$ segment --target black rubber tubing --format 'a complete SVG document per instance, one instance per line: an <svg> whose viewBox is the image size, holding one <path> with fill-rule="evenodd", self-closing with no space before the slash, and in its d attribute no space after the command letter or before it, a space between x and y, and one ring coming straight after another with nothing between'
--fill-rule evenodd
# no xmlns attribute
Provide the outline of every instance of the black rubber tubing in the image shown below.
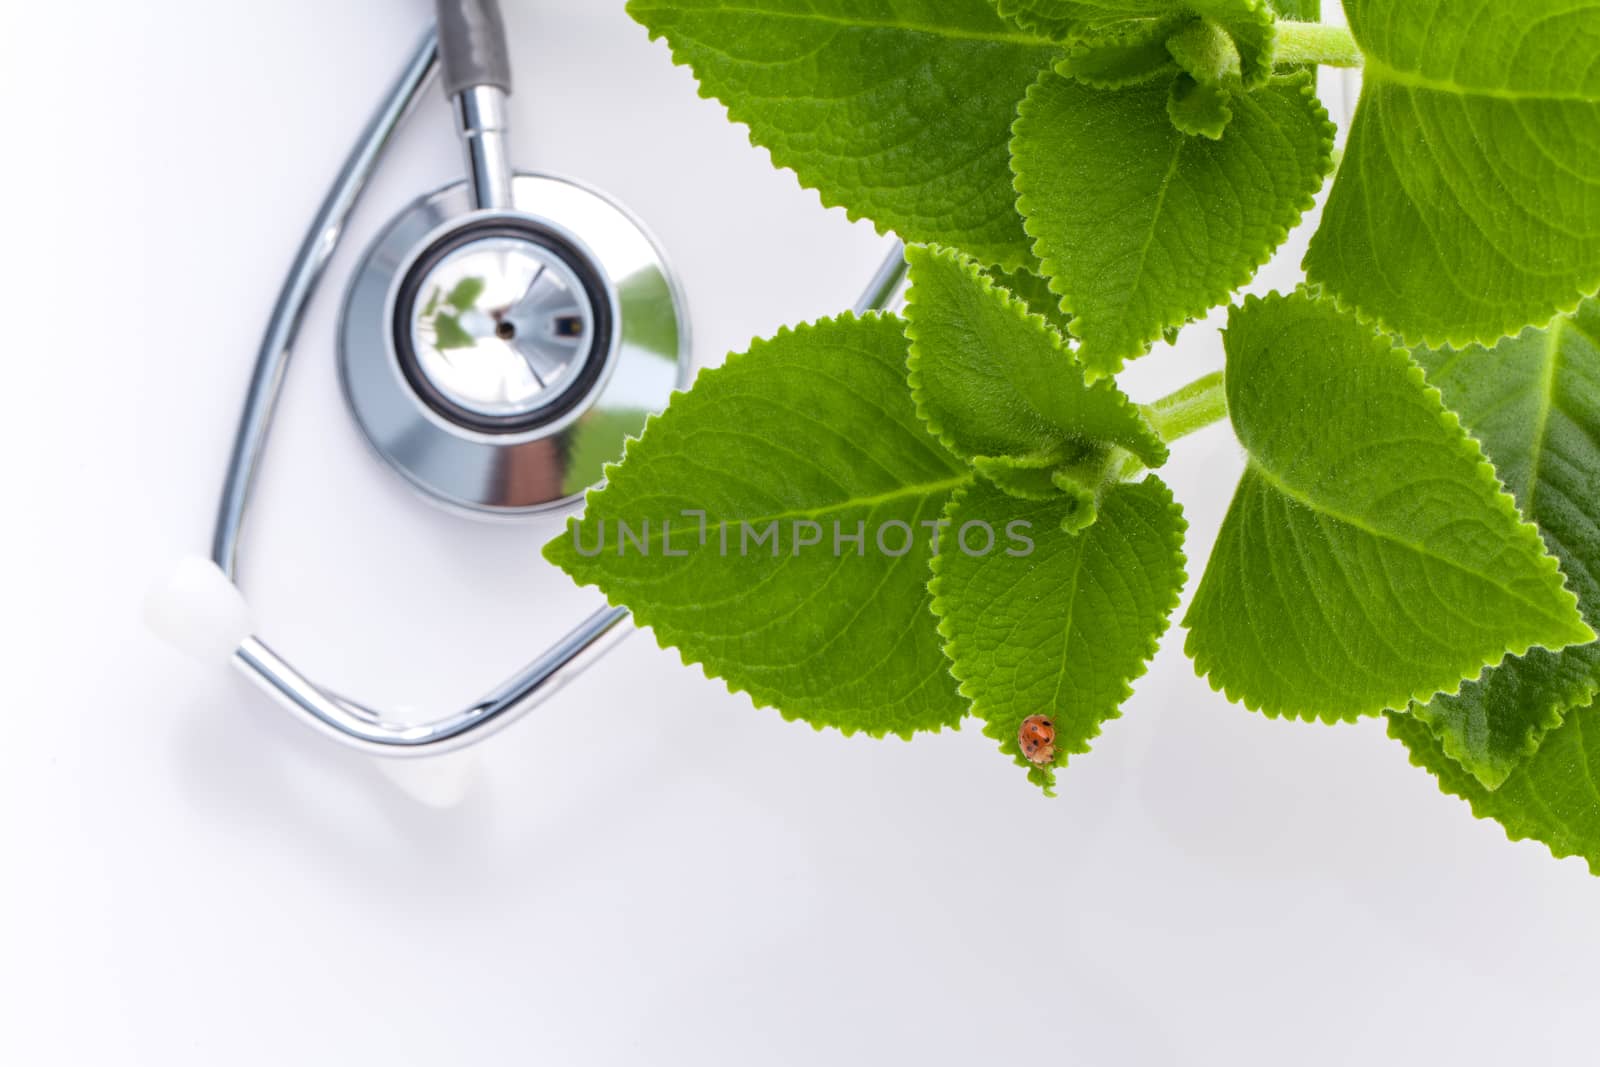
<svg viewBox="0 0 1600 1067"><path fill-rule="evenodd" d="M511 68L503 21L498 0L436 0L442 85L447 95L452 97L468 89L479 86L497 87L508 93L512 90Z"/></svg>

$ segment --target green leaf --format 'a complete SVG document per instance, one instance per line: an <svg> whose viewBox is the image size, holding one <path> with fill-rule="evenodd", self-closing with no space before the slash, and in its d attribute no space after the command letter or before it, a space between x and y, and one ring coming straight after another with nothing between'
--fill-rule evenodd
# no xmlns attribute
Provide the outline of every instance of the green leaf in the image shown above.
<svg viewBox="0 0 1600 1067"><path fill-rule="evenodd" d="M1271 6L1281 18L1294 21L1315 23L1321 21L1321 0L1271 0Z"/></svg>
<svg viewBox="0 0 1600 1067"><path fill-rule="evenodd" d="M951 451L964 458L1054 456L1058 464L1078 458L1086 450L1114 446L1125 448L1153 467L1166 462L1167 448L1137 407L1109 379L1087 384L1083 369L1057 334L1007 291L994 285L974 262L950 251L911 245L907 250L911 285L907 298L907 335L910 340L909 379L918 414Z"/></svg>
<svg viewBox="0 0 1600 1067"><path fill-rule="evenodd" d="M1185 581L1182 546L1186 525L1167 488L1152 475L1141 483L1116 485L1103 496L1099 521L1080 534L1061 532L1065 500L1022 503L981 482L959 492L945 513L951 524L934 565L934 609L955 674L987 733L1048 792L1054 782L1054 771L1069 755L1086 752L1104 722L1115 717L1154 653ZM1055 763L1037 768L1022 756L1017 735L1023 720L1037 713L1052 718L1056 730ZM1006 542L1013 547L976 558L963 553L958 532L969 522L1021 537L1033 547L1024 553L1019 540Z"/></svg>
<svg viewBox="0 0 1600 1067"><path fill-rule="evenodd" d="M1064 336L1070 336L1070 315L1061 309L1061 298L1050 290L1048 280L1028 270L1003 271L989 266L985 271L996 284L1008 290L1011 294L1024 302L1031 313L1044 319L1051 327Z"/></svg>
<svg viewBox="0 0 1600 1067"><path fill-rule="evenodd" d="M609 465L616 463L622 458L626 441L638 433L648 417L645 411L637 409L609 409L596 406L584 413L574 425L563 477L563 493L576 495L601 482Z"/></svg>
<svg viewBox="0 0 1600 1067"><path fill-rule="evenodd" d="M1537 525L1578 596L1581 611L1591 627L1600 626L1600 302L1589 301L1571 319L1560 319L1548 330L1529 330L1489 351L1477 346L1459 352L1425 349L1415 353L1429 379L1483 447L1525 515ZM1491 789L1498 788L1571 708L1587 706L1600 691L1600 643L1553 653L1538 649L1488 671L1482 679L1466 684L1458 696L1441 696L1412 712L1431 726L1446 752Z"/></svg>
<svg viewBox="0 0 1600 1067"><path fill-rule="evenodd" d="M1196 669L1232 699L1270 715L1335 721L1407 706L1476 677L1484 667L1537 646L1558 648L1595 639L1534 527L1523 522L1482 453L1404 352L1333 305L1302 294L1251 301L1231 314L1226 339L1228 412L1249 460L1185 624Z"/></svg>
<svg viewBox="0 0 1600 1067"><path fill-rule="evenodd" d="M1059 40L1084 40L1131 30L1130 24L1140 20L1159 19L1185 10L1181 0L995 0L997 11L1023 29Z"/></svg>
<svg viewBox="0 0 1600 1067"><path fill-rule="evenodd" d="M1007 495L1026 501L1053 501L1057 508L1059 525L1063 532L1076 533L1097 521L1099 496L1114 484L1122 471L1124 454L1119 451L1108 454L1090 453L1078 459L1064 461L1059 454L1022 457L973 457L972 466L984 480Z"/></svg>
<svg viewBox="0 0 1600 1067"><path fill-rule="evenodd" d="M1055 475L1063 461L1058 453L1031 456L975 456L970 460L977 473L1007 494L1025 500L1047 500L1062 497L1062 490L1057 483ZM1087 503L1093 504L1092 494Z"/></svg>
<svg viewBox="0 0 1600 1067"><path fill-rule="evenodd" d="M1345 0L1351 29L1366 58L1361 99L1341 168L1305 264L1311 280L1412 345L1490 343L1571 310L1600 288L1600 71L1600 3L1595 0Z"/></svg>
<svg viewBox="0 0 1600 1067"><path fill-rule="evenodd" d="M454 287L446 298L446 302L461 312L465 312L473 308L486 288L486 281L480 277L469 276L461 279Z"/></svg>
<svg viewBox="0 0 1600 1067"><path fill-rule="evenodd" d="M1592 873L1600 877L1600 764L1600 706L1589 706L1569 714L1562 726L1551 732L1536 754L1512 771L1497 790L1490 791L1448 756L1427 725L1406 714L1389 714L1388 733L1408 746L1412 763L1436 775L1442 791L1468 800L1475 817L1493 819L1502 824L1509 840L1539 840L1557 857L1582 856Z"/></svg>
<svg viewBox="0 0 1600 1067"><path fill-rule="evenodd" d="M1270 4L1263 0L1190 0L1196 10L1231 35L1237 56L1244 88L1254 90L1266 84L1272 76L1274 47L1276 35L1276 17Z"/></svg>
<svg viewBox="0 0 1600 1067"><path fill-rule="evenodd" d="M628 445L623 463L609 469L606 487L589 495L584 519L546 548L546 555L581 583L598 585L613 603L625 604L665 644L784 716L852 732L909 734L956 724L967 711L943 657L926 587L932 537L949 497L972 476L927 433L914 411L904 380L907 350L902 321L889 316L846 317L780 333L706 372ZM704 538L698 519L683 512L704 512Z"/></svg>
<svg viewBox="0 0 1600 1067"><path fill-rule="evenodd" d="M1095 88L1110 89L1121 88L1176 73L1179 68L1167 46L1168 38L1188 20L1178 17L1135 23L1133 28L1121 34L1102 37L1074 45L1055 68L1058 73Z"/></svg>
<svg viewBox="0 0 1600 1067"><path fill-rule="evenodd" d="M1227 80L1237 81L1241 76L1241 56L1231 37L1222 26L1207 19L1191 20L1182 30L1171 35L1166 43L1166 48L1179 67L1197 82L1217 87Z"/></svg>
<svg viewBox="0 0 1600 1067"><path fill-rule="evenodd" d="M1093 42L1155 38L1176 28L1185 33L1200 18L1226 33L1232 42L1230 48L1241 67L1245 87L1258 88L1270 77L1275 17L1273 6L1263 0L998 0L997 9L1024 30L1060 41Z"/></svg>
<svg viewBox="0 0 1600 1067"><path fill-rule="evenodd" d="M1168 118L1168 86L1158 83L1111 92L1092 89L1048 72L1031 89L1021 107L1012 148L1019 206L1046 276L1074 317L1071 330L1082 342L1077 355L1095 373L1113 373L1128 359L1142 354L1168 330L1203 314L1248 281L1308 209L1331 166L1333 129L1316 98L1309 73L1274 80L1268 88L1233 99L1234 119L1219 142L1184 135Z"/></svg>
<svg viewBox="0 0 1600 1067"><path fill-rule="evenodd" d="M864 217L912 242L936 242L962 248L986 262L1012 269L1029 263L1028 244L1017 219L1008 163L1008 141L1016 104L1039 71L1060 55L1059 47L1010 26L983 0L632 0L627 10L655 36L667 38L677 62L692 66L704 92L727 105L731 118L749 126L753 141L769 150L776 165L790 168L830 206L844 206L852 219Z"/></svg>
<svg viewBox="0 0 1600 1067"><path fill-rule="evenodd" d="M433 320L435 335L434 347L441 351L471 348L477 343L471 335L461 324L458 318L447 313L438 313Z"/></svg>
<svg viewBox="0 0 1600 1067"><path fill-rule="evenodd" d="M1179 131L1190 136L1202 136L1215 141L1221 139L1233 116L1232 101L1233 94L1224 87L1196 82L1191 76L1184 74L1172 81L1167 105L1169 118Z"/></svg>

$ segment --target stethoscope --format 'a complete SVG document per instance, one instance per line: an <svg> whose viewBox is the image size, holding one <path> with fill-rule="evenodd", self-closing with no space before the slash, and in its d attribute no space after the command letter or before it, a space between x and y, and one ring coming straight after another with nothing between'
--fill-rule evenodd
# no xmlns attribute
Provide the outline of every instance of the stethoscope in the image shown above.
<svg viewBox="0 0 1600 1067"><path fill-rule="evenodd" d="M224 656L288 711L328 736L375 756L422 756L450 752L485 738L542 703L632 631L627 610L609 606L586 617L516 674L464 709L420 725L403 724L311 681L259 638L235 580L240 536L285 374L306 311L350 217L404 118L437 72L453 108L468 177L411 203L376 239L349 282L339 331L338 366L347 406L377 456L429 500L468 516L511 517L572 508L644 425L692 376L688 324L681 292L654 240L630 213L597 192L566 179L514 171L509 160L507 110L512 74L497 0L437 0L437 25L427 33L356 144L307 232L280 293L260 347L223 484L209 557L184 560L147 606L152 627L177 645L204 657ZM888 307L905 278L904 260L897 244L857 303L857 313Z"/></svg>

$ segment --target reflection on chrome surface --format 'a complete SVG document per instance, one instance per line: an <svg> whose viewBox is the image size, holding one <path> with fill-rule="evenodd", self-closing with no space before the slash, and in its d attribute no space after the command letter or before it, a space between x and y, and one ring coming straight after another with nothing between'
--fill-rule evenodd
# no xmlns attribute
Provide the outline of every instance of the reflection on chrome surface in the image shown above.
<svg viewBox="0 0 1600 1067"><path fill-rule="evenodd" d="M412 318L411 341L421 371L444 397L466 410L491 418L522 416L554 401L578 379L594 344L594 311L580 281L556 255L536 243L507 236L491 236L454 250L432 269L419 288Z"/></svg>
<svg viewBox="0 0 1600 1067"><path fill-rule="evenodd" d="M382 459L429 497L454 509L493 516L531 513L572 503L620 457L623 444L691 378L686 309L657 247L630 214L593 191L565 180L523 173L514 179L515 211L478 211L464 182L415 202L373 245L351 281L341 335L340 371L347 401L368 440Z"/></svg>

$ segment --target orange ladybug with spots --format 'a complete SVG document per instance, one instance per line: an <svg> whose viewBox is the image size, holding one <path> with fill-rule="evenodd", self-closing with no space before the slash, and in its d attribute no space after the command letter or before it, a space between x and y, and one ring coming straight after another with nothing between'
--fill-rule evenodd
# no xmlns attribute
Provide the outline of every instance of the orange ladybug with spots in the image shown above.
<svg viewBox="0 0 1600 1067"><path fill-rule="evenodd" d="M1043 715L1033 715L1023 720L1019 728L1018 739L1022 754L1027 760L1036 765L1043 766L1053 763L1055 755L1055 727L1052 719Z"/></svg>

